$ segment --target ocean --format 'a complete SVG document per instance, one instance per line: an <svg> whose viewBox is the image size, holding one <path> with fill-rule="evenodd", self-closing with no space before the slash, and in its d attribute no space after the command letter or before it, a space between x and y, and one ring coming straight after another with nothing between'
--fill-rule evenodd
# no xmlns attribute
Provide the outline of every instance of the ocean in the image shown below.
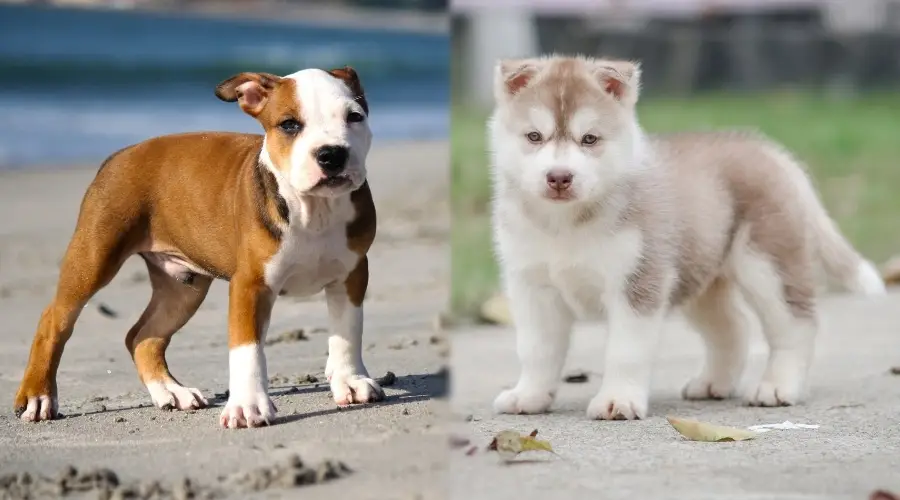
<svg viewBox="0 0 900 500"><path fill-rule="evenodd" d="M449 136L449 36L445 33L425 33L386 29L339 28L273 20L248 20L112 10L66 9L36 6L0 5L0 169L59 167L97 163L119 148L157 135L197 130L261 131L258 123L233 104L219 101L212 92L217 83L240 71L262 71L284 75L306 67L330 67L353 66L361 76L371 108L371 122L376 142L406 140L443 139Z"/></svg>

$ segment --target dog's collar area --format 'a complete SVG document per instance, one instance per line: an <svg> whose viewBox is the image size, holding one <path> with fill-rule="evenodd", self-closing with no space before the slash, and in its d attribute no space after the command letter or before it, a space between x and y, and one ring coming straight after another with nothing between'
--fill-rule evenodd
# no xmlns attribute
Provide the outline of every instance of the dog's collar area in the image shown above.
<svg viewBox="0 0 900 500"><path fill-rule="evenodd" d="M278 190L278 185L273 173L258 158L253 174L255 188L257 216L268 232L276 239L281 239L283 231L278 223L286 225L290 224L290 210L287 202ZM269 206L270 200L274 203L278 220L274 218Z"/></svg>

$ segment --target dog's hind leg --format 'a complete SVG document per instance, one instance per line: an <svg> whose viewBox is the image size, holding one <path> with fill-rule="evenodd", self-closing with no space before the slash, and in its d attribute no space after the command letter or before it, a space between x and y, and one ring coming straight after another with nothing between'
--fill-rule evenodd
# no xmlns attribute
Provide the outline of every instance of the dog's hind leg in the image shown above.
<svg viewBox="0 0 900 500"><path fill-rule="evenodd" d="M800 236L792 242L789 235L779 240L765 240L758 238L750 245L736 246L733 256L735 278L745 297L759 316L763 332L769 346L768 361L758 388L748 396L748 403L757 406L786 406L799 403L805 390L807 376L813 360L816 334L818 329L815 302L815 283L812 262Z"/></svg>
<svg viewBox="0 0 900 500"><path fill-rule="evenodd" d="M174 378L169 371L165 357L165 352L173 334L183 327L196 312L205 298L212 282L212 278L195 274L189 283L184 283L166 273L159 264L144 257L147 264L150 280L153 290L150 302L141 316L126 336L126 345L132 357L141 380L146 386L155 405L160 408L185 410L206 407L208 403L199 390L185 387Z"/></svg>
<svg viewBox="0 0 900 500"><path fill-rule="evenodd" d="M60 266L60 274L55 297L42 313L32 345L25 373L14 400L15 413L24 421L38 421L56 418L58 411L58 399L56 375L65 344L71 336L76 321L83 308L94 294L110 282L130 254L140 236L129 223L122 227L121 220L111 220L101 211L89 206L81 214L78 225Z"/></svg>
<svg viewBox="0 0 900 500"><path fill-rule="evenodd" d="M706 354L705 363L701 372L687 383L682 391L683 398L691 400L716 399L724 399L733 396L745 368L748 348L749 323L750 319L738 287L725 277L718 277L702 295L686 308L686 316L704 340Z"/></svg>

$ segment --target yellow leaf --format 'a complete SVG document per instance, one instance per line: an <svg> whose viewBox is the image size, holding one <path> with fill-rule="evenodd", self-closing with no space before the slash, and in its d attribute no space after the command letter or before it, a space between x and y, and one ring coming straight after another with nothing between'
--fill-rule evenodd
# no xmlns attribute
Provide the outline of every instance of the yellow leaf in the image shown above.
<svg viewBox="0 0 900 500"><path fill-rule="evenodd" d="M550 442L536 439L537 430L526 436L520 435L517 431L505 430L500 432L496 435L488 446L488 450L497 451L501 458L507 461L514 459L518 454L527 451L545 451L554 453Z"/></svg>
<svg viewBox="0 0 900 500"><path fill-rule="evenodd" d="M722 426L691 420L674 417L666 417L668 422L681 434L689 440L711 442L739 441L752 439L759 434L752 431L737 428Z"/></svg>
<svg viewBox="0 0 900 500"><path fill-rule="evenodd" d="M526 436L521 437L522 451L545 451L553 453L552 445L547 441L535 439L538 432L536 428L533 432Z"/></svg>
<svg viewBox="0 0 900 500"><path fill-rule="evenodd" d="M896 255L884 264L882 274L883 279L887 285L900 285L900 255Z"/></svg>
<svg viewBox="0 0 900 500"><path fill-rule="evenodd" d="M481 319L489 323L503 325L512 325L512 318L506 298L499 294L492 297L482 304L480 312Z"/></svg>

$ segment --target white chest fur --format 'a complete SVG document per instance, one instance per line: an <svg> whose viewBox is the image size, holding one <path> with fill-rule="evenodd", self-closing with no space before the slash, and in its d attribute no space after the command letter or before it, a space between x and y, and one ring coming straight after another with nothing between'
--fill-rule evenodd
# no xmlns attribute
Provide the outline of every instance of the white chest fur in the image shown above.
<svg viewBox="0 0 900 500"><path fill-rule="evenodd" d="M291 210L291 222L283 232L279 249L265 266L265 281L274 292L292 296L310 296L322 291L327 284L344 280L357 264L359 256L348 248L346 227L356 214L349 196L337 199L288 202Z"/></svg>
<svg viewBox="0 0 900 500"><path fill-rule="evenodd" d="M556 289L576 314L585 319L599 317L603 312L603 304L606 294L621 292L630 273L634 271L641 256L642 242L640 231L636 228L622 228L612 231L600 222L579 227L556 227L557 231L551 233L526 218L522 212L510 207L498 207L495 240L504 273L508 278L515 274L516 278L536 286L549 286Z"/></svg>

